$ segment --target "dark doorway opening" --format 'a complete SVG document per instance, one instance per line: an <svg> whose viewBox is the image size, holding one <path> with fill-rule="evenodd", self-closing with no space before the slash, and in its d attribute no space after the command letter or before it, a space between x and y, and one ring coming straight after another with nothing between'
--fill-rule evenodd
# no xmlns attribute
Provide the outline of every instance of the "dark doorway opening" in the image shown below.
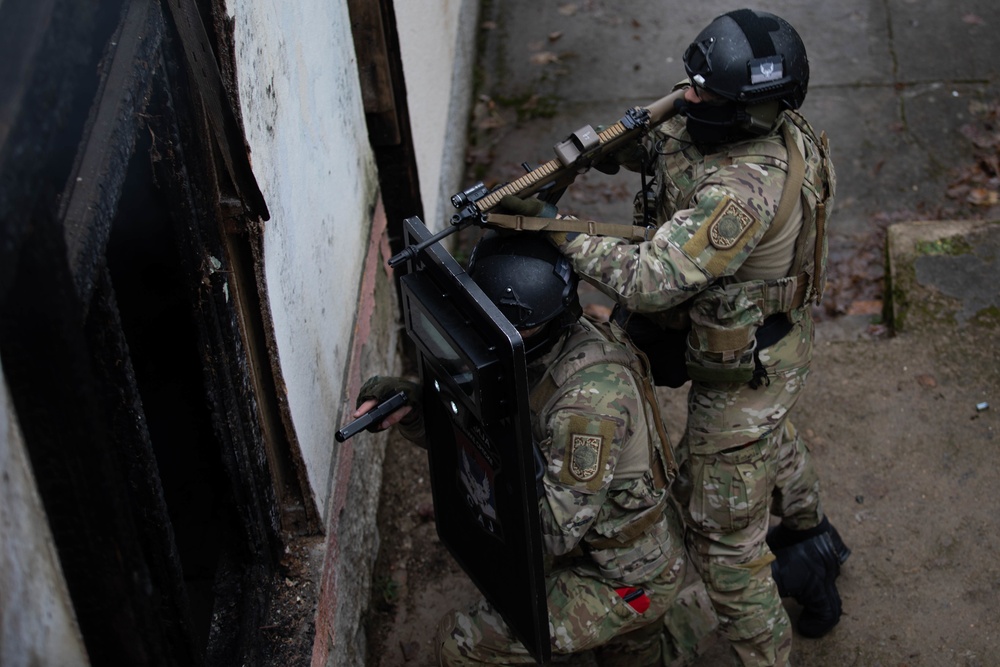
<svg viewBox="0 0 1000 667"><path fill-rule="evenodd" d="M151 165L154 154L149 133L140 133L108 241L107 262L159 476L190 606L193 629L200 647L207 644L212 623L213 587L222 552L235 540L228 527L239 524L233 514L228 482L213 427L192 303L191 280L184 268L176 235L178 228L170 216L167 195L156 183Z"/></svg>

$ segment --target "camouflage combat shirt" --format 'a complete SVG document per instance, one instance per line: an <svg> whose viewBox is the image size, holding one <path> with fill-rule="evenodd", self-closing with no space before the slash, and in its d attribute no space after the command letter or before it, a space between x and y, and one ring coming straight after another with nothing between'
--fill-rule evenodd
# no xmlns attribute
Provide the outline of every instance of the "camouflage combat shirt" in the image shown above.
<svg viewBox="0 0 1000 667"><path fill-rule="evenodd" d="M673 512L664 513L668 490L654 481L650 463L651 447L670 446L660 442L652 409L644 399L640 362L628 344L614 339L625 335L618 329L581 319L559 345L529 367L532 391L534 435L547 465L543 480L545 495L540 500L541 527L549 568L574 567L584 574L612 581L634 584L654 578L668 562L677 562L677 552L683 548L681 528Z"/></svg>
<svg viewBox="0 0 1000 667"><path fill-rule="evenodd" d="M815 275L815 257L825 268L826 244L824 235L819 255L815 254L817 202L825 202L825 219L830 215L836 180L825 143L797 112L783 111L770 134L726 145L720 152L704 152L686 139L685 119L674 117L650 134L650 145L657 155L656 170L659 187L655 204L657 230L650 241L635 244L618 238L579 235L559 247L572 260L577 273L633 312L658 313L674 308L711 287L719 288L703 307L706 313L718 312L726 319L760 323L770 312L781 312L788 303L764 303L768 298L790 300L764 289L802 270ZM788 154L783 136L786 124L805 161L804 184L792 215L776 234L767 235L779 204L788 168ZM813 299L822 291L819 284Z"/></svg>

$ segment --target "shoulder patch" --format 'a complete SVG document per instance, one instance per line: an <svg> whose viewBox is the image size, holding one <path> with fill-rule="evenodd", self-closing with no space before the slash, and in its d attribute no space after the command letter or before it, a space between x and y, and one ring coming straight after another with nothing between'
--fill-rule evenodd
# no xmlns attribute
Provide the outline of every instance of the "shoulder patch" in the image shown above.
<svg viewBox="0 0 1000 667"><path fill-rule="evenodd" d="M570 448L568 465L570 473L579 481L588 482L594 479L600 471L601 451L603 447L603 437L599 435L572 433L570 437Z"/></svg>
<svg viewBox="0 0 1000 667"><path fill-rule="evenodd" d="M562 437L563 461L559 476L560 482L574 488L583 489L595 492L603 486L606 467L609 455L614 448L616 425L614 420L579 414L569 416Z"/></svg>
<svg viewBox="0 0 1000 667"><path fill-rule="evenodd" d="M708 224L708 235L709 243L718 250L728 250L734 248L745 232L752 227L755 219L753 215L734 199L726 198L715 209Z"/></svg>

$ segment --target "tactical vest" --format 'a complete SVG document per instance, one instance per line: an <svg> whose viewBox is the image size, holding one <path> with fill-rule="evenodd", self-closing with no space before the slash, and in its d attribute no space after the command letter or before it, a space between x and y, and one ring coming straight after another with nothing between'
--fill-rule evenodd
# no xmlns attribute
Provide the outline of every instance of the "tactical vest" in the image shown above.
<svg viewBox="0 0 1000 667"><path fill-rule="evenodd" d="M658 168L659 190L657 216L661 223L670 219L676 211L688 208L695 193L706 185L720 168L736 164L754 164L780 169L787 174L778 210L752 252L762 249L788 225L801 221L787 275L765 279L742 280L738 274L721 278L684 305L691 322L687 355L688 374L697 381L744 382L753 379L759 330L766 323L794 324L807 314L809 305L820 303L826 279L827 241L826 222L831 212L835 194L836 180L825 133L818 137L803 117L795 111L784 111L770 135L727 146L723 153L704 156L693 144L674 151L662 150ZM676 121L666 125L663 137L683 130ZM786 316L780 322L771 316L779 314Z"/></svg>

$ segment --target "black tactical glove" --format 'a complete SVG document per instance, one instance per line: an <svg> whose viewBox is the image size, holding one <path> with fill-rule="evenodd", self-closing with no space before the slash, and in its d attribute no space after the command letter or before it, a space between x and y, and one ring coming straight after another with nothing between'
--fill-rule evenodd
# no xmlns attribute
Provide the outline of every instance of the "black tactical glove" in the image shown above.
<svg viewBox="0 0 1000 667"><path fill-rule="evenodd" d="M498 212L513 215L520 215L528 217L542 217L555 218L558 210L554 205L545 202L533 197L527 199L523 199L513 195L506 195L500 199L498 206Z"/></svg>
<svg viewBox="0 0 1000 667"><path fill-rule="evenodd" d="M542 201L536 198L522 199L512 195L503 196L497 206L498 212L514 215L520 215L532 217L555 218L558 210L556 206ZM573 232L547 232L548 239L558 247L576 237L579 233Z"/></svg>
<svg viewBox="0 0 1000 667"><path fill-rule="evenodd" d="M617 174L622 166L634 172L639 172L649 159L649 154L645 146L639 140L628 142L623 146L592 165L597 170L609 175ZM604 126L598 126L597 131L603 132Z"/></svg>
<svg viewBox="0 0 1000 667"><path fill-rule="evenodd" d="M819 638L828 633L839 621L842 611L841 599L835 583L842 565L850 555L850 551L834 528L825 517L820 525L810 530L796 531L779 526L769 533L767 541L776 558L772 565L772 574L781 596L794 598L803 608L797 627L801 635L810 638Z"/></svg>
<svg viewBox="0 0 1000 667"><path fill-rule="evenodd" d="M374 376L365 381L360 390L356 404L356 408L369 399L381 403L400 391L404 391L407 396L407 405L412 406L412 410L397 424L401 435L407 439L423 446L424 436L424 429L423 416L421 408L422 388L419 384L399 377L385 376ZM374 430L379 430L376 425Z"/></svg>

